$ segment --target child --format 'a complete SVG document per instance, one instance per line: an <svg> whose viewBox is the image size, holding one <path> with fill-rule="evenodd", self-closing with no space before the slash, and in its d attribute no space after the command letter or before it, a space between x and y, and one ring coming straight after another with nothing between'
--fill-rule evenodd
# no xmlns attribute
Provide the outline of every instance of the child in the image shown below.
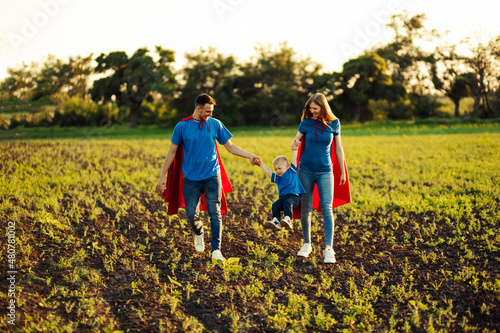
<svg viewBox="0 0 500 333"><path fill-rule="evenodd" d="M297 155L297 149L293 150L292 163L289 167L287 158L285 156L281 155L275 158L273 162L275 173L273 173L262 161L260 165L264 172L271 177L271 182L276 183L278 187L279 195L279 199L273 203L272 210L273 220L265 223L265 227L274 230L279 230L283 227L289 230L293 230L292 224L293 216L293 209L297 207L300 201L300 197L306 192L298 178L296 165ZM281 220L281 212L284 211L284 218Z"/></svg>

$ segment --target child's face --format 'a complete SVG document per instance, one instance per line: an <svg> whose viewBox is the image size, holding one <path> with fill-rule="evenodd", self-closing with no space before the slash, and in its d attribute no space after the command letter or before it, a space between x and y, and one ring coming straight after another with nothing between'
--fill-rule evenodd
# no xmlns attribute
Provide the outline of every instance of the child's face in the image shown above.
<svg viewBox="0 0 500 333"><path fill-rule="evenodd" d="M283 175L287 170L289 166L288 167L288 163L284 161L280 161L280 162L274 164L274 167L276 175L279 176Z"/></svg>

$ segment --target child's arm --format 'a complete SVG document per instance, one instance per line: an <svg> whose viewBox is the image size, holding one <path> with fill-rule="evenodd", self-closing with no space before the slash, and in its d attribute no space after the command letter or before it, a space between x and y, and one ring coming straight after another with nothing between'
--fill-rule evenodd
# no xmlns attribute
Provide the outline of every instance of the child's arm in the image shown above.
<svg viewBox="0 0 500 333"><path fill-rule="evenodd" d="M294 149L293 151L291 163L297 167L297 161L298 149Z"/></svg>
<svg viewBox="0 0 500 333"><path fill-rule="evenodd" d="M264 172L270 177L272 176L272 171L263 163L265 162L261 162L261 164L260 165Z"/></svg>

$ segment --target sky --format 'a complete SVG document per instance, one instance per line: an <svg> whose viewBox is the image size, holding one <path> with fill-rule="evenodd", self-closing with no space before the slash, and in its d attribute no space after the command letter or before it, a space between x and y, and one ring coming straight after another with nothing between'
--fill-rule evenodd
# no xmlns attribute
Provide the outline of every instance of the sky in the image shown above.
<svg viewBox="0 0 500 333"><path fill-rule="evenodd" d="M391 31L383 27L389 20L389 16L406 10L411 14L425 14L429 20L424 22L425 27L442 33L450 31L445 40L453 45L468 36L486 42L494 36L500 35L500 21L497 14L499 5L498 0L478 0L474 2L461 0L352 0L177 0L144 0L138 1L116 0L0 0L0 80L6 77L7 67L17 67L23 63L42 62L47 55L52 54L64 60L71 56L94 54L96 58L99 54L125 50L130 55L139 48L146 47L153 51L156 45L175 51L177 69L184 64L184 53L211 47L226 55L232 55L241 60L246 60L255 55L255 45L271 45L276 50L284 40L301 56L322 64L325 72L340 71L345 62L360 55L365 49L391 39Z"/></svg>

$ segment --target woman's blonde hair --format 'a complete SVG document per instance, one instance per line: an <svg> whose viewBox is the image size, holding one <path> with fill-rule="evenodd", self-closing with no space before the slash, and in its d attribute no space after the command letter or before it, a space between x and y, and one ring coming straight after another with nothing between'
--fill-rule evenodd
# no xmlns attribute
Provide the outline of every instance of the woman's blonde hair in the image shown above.
<svg viewBox="0 0 500 333"><path fill-rule="evenodd" d="M337 118L333 113L331 109L325 96L321 93L316 93L310 97L306 103L304 107L303 112L301 119L302 120L313 117L309 108L311 103L315 103L321 107L321 113L319 117L325 125L337 119Z"/></svg>

